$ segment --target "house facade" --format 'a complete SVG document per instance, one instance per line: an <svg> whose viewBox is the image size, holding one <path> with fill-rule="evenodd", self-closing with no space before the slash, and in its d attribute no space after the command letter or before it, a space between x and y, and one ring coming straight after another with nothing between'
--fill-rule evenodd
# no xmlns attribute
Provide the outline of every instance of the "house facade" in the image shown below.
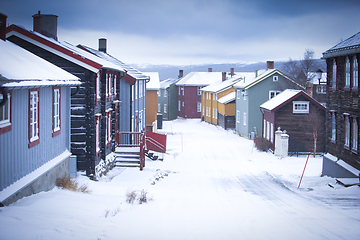
<svg viewBox="0 0 360 240"><path fill-rule="evenodd" d="M359 143L359 127L360 111L359 102L360 98L359 89L359 69L360 47L360 32L343 41L323 53L323 58L326 59L327 67L327 96L326 135L326 150L328 154L324 156L323 165L323 174L336 177L358 177L356 173L360 170ZM339 163L343 162L350 167L346 171ZM356 171L349 171L350 168L357 169Z"/></svg>
<svg viewBox="0 0 360 240"><path fill-rule="evenodd" d="M156 132L157 130L157 116L161 109L160 108L158 102L158 98L160 87L159 75L158 72L144 72L145 75L149 76L150 80L149 81L146 85L146 108L147 112L146 117L146 129L147 131Z"/></svg>
<svg viewBox="0 0 360 240"><path fill-rule="evenodd" d="M176 83L177 91L177 113L178 117L189 118L201 118L201 113L202 109L201 102L202 101L201 96L201 91L200 89L222 79L222 72L213 72L210 68L208 72L191 72L181 79Z"/></svg>
<svg viewBox="0 0 360 240"><path fill-rule="evenodd" d="M121 127L120 110L122 106L120 98L120 89L121 79L125 80L128 84L134 86L135 80L127 75L125 70L119 65L101 58L88 51L65 42L60 42L51 37L40 34L40 32L49 32L42 29L34 29L34 31L29 31L16 25L12 25L7 28L7 39L50 62L58 66L80 78L82 83L81 87L72 90L73 92L71 100L71 152L77 156L77 164L78 170L84 170L88 176L95 178L108 168L113 160L112 153L116 145L116 132ZM35 21L41 20L42 14L39 13L33 16ZM51 14L53 22L58 17Z"/></svg>
<svg viewBox="0 0 360 240"><path fill-rule="evenodd" d="M236 89L236 132L243 136L251 138L262 133L262 114L259 109L261 104L274 97L286 89L298 89L305 90L302 86L298 84L279 70L273 68L273 62L268 62L268 66L267 70L257 71L252 76L245 77L245 81L241 81L234 85Z"/></svg>
<svg viewBox="0 0 360 240"><path fill-rule="evenodd" d="M177 89L175 84L180 80L179 79L167 79L165 80L160 82L160 89L158 95L158 113L160 113L165 121L169 120L173 120L177 118Z"/></svg>
<svg viewBox="0 0 360 240"><path fill-rule="evenodd" d="M24 49L10 42L5 40L5 29L0 29L0 47L1 51L0 58L0 111L0 203L7 205L25 196L52 189L55 185L58 178L69 177L71 160L70 143L70 114L71 88L81 85L79 78L32 54ZM6 16L0 13L0 21L6 24Z"/></svg>
<svg viewBox="0 0 360 240"><path fill-rule="evenodd" d="M319 79L317 78L317 74L313 71L308 78L309 80L306 85L306 93L310 96L312 97L324 106L326 107L327 95L326 96L327 90L326 91L327 86L327 74L325 73L321 73L321 78Z"/></svg>
<svg viewBox="0 0 360 240"><path fill-rule="evenodd" d="M315 152L325 152L325 107L318 102L303 91L299 90L287 89L275 97L262 104L260 108L263 115L262 137L271 142L271 148L274 152L275 146L275 131L280 128L283 132L284 129L289 136L289 152L306 153L310 151Z"/></svg>
<svg viewBox="0 0 360 240"><path fill-rule="evenodd" d="M221 125L226 129L229 125L232 118L234 121L235 115L235 101L231 97L235 90L232 86L242 79L240 75L236 74L227 76L227 72L222 72L222 80L209 85L201 89L201 103L202 111L201 116L203 121L216 125ZM227 97L223 99L223 97Z"/></svg>

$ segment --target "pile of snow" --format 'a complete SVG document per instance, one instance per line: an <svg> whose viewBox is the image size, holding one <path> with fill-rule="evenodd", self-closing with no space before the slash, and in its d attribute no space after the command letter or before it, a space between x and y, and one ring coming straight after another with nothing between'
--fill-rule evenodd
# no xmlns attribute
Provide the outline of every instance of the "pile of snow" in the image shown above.
<svg viewBox="0 0 360 240"><path fill-rule="evenodd" d="M336 184L334 179L327 177L321 177L322 157L310 157L300 188L298 186L307 156L283 158L279 159L270 153L260 152L253 148L253 142L243 138L234 133L198 120L179 120L164 122L161 132L167 134L167 151L163 161L152 161L148 159L143 172L136 168L115 168L97 181L91 181L79 171L77 181L81 184L86 184L92 194L73 192L56 188L50 191L24 198L9 206L0 209L0 239L92 239L96 240L115 239L310 239L357 239L360 235L359 223L360 219L360 187L345 188ZM127 203L127 192L147 192L148 203ZM335 188L328 187L330 182Z"/></svg>

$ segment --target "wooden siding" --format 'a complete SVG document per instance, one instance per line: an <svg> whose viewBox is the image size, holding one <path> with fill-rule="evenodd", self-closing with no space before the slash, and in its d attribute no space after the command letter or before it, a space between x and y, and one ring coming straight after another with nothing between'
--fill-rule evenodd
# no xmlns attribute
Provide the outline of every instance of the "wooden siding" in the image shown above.
<svg viewBox="0 0 360 240"><path fill-rule="evenodd" d="M177 95L177 100L181 102L181 106L180 111L178 111L178 115L179 117L190 118L200 118L201 116L201 112L197 112L197 103L202 101L201 100L201 96L197 94L197 86L178 86L176 87L179 88L184 87L184 95L182 95L182 90L180 95ZM185 103L183 107L182 103ZM178 94L178 88L177 91Z"/></svg>
<svg viewBox="0 0 360 240"><path fill-rule="evenodd" d="M275 116L274 132L279 126L283 130L285 130L289 136L289 152L307 152L311 149L314 150L314 145L313 128L315 122L318 125L317 152L325 152L325 111L316 106L313 102L310 102L309 107L309 114L299 114L293 113L293 105L292 101L276 111ZM298 97L293 101L310 101L303 96Z"/></svg>
<svg viewBox="0 0 360 240"><path fill-rule="evenodd" d="M326 149L329 153L346 162L356 168L360 170L360 145L358 140L357 152L344 146L345 140L345 134L344 113L349 114L349 117L357 117L358 121L358 127L359 129L360 113L360 108L359 104L360 98L360 94L359 89L345 89L345 63L346 55L327 59L327 74L328 78L327 87L327 110L326 119L327 123L326 136ZM332 112L336 114L336 142L331 142L331 114ZM337 68L337 79L336 88L332 88L333 71L332 66L334 58L336 60ZM355 54L347 57L357 57L358 61L360 61L360 54ZM358 133L358 139L360 139L360 130Z"/></svg>
<svg viewBox="0 0 360 240"><path fill-rule="evenodd" d="M6 133L0 134L0 191L16 181L30 173L49 161L61 154L67 149L69 149L70 109L70 91L69 87L61 87L61 133L52 138L52 87L41 87L39 95L39 128L40 140L39 144L31 148L28 148L28 129L29 93L28 89L12 90L12 130Z"/></svg>

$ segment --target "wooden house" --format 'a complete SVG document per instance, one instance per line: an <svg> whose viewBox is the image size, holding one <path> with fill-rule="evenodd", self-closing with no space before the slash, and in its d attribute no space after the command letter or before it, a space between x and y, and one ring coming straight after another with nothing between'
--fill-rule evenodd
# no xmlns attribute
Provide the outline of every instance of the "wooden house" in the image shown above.
<svg viewBox="0 0 360 240"><path fill-rule="evenodd" d="M0 202L7 205L25 196L52 189L55 185L57 178L70 177L70 164L71 160L70 143L70 109L71 87L81 85L79 78L65 71L10 42L5 40L5 29L0 29L0 106ZM6 26L6 16L0 13L0 21Z"/></svg>
<svg viewBox="0 0 360 240"><path fill-rule="evenodd" d="M326 140L326 150L328 154L324 156L323 163L323 174L335 177L357 177L360 169L359 128L360 111L359 72L360 46L360 32L359 32L324 52L322 57L326 59L327 67L327 91ZM350 167L344 169L344 164ZM355 171L350 171L350 169L358 169Z"/></svg>
<svg viewBox="0 0 360 240"><path fill-rule="evenodd" d="M122 108L129 100L128 93L123 96L120 96L121 79L131 85L134 90L135 94L146 88L142 86L135 85L136 79L126 74L126 70L120 65L106 59L99 57L80 47L77 47L66 42L60 42L56 40L56 30L47 36L40 33L48 33L47 29L36 28L44 25L35 23L42 20L42 14L39 13L34 16L34 31L29 31L16 25L12 25L7 28L7 39L50 62L56 65L80 78L82 83L81 87L72 90L78 94L73 94L71 100L71 152L77 156L77 164L78 170L84 170L88 176L96 178L100 174L107 169L114 159L112 153L118 140L115 133L121 126L120 115L120 104ZM56 21L57 16L53 15L47 15L47 21ZM102 39L99 43L99 50L104 50L104 42ZM139 113L140 117L136 116L142 120L143 112ZM133 94L130 98L134 101ZM46 28L49 24L43 26ZM136 125L133 129L139 127ZM139 128L143 128L140 124Z"/></svg>
<svg viewBox="0 0 360 240"><path fill-rule="evenodd" d="M160 92L160 83L159 76L158 72L144 72L143 74L147 75L150 79L148 83L147 81L146 88L146 130L152 132L156 132L157 128L157 118L158 112L160 113L161 109L158 103L158 96Z"/></svg>
<svg viewBox="0 0 360 240"><path fill-rule="evenodd" d="M160 82L160 87L158 97L158 113L160 113L165 121L168 120L173 120L177 118L177 99L176 82L180 79L175 79L171 78Z"/></svg>
<svg viewBox="0 0 360 240"><path fill-rule="evenodd" d="M177 113L178 117L189 118L201 118L201 113L202 109L201 104L201 93L200 89L222 79L222 72L212 72L212 68L209 68L208 72L191 72L178 81L176 84L178 94L177 95Z"/></svg>
<svg viewBox="0 0 360 240"><path fill-rule="evenodd" d="M236 97L232 98L235 91L233 85L240 81L242 78L239 74L229 75L229 78L226 72L222 72L222 80L209 85L201 89L201 93L202 119L206 122L216 125L220 125L226 129L229 127L231 122L234 129L235 117L235 98Z"/></svg>
<svg viewBox="0 0 360 240"><path fill-rule="evenodd" d="M321 75L320 80L318 77L316 72L311 72L308 77L309 81L306 84L306 92L309 96L313 97L316 100L321 104L326 107L326 103L327 97L326 93L327 81L327 74L322 72L320 73Z"/></svg>
<svg viewBox="0 0 360 240"><path fill-rule="evenodd" d="M259 109L260 105L287 89L296 89L305 90L304 88L279 70L274 68L274 62L268 61L266 70L260 70L248 76L243 80L234 85L236 89L236 132L241 135L247 137L253 137L262 133L262 115Z"/></svg>
<svg viewBox="0 0 360 240"><path fill-rule="evenodd" d="M279 128L286 131L289 136L289 152L309 152L310 150L318 152L324 152L325 148L325 107L318 102L303 91L299 90L287 89L275 97L262 104L260 107L263 117L262 136L271 142L271 149L274 150L275 138L275 131Z"/></svg>

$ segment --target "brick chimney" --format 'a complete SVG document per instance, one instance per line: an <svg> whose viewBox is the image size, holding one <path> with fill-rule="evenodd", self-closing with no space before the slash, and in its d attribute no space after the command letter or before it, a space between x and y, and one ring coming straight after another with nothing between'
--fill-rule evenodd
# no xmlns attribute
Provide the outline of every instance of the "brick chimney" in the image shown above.
<svg viewBox="0 0 360 240"><path fill-rule="evenodd" d="M6 40L6 30L7 20L7 16L4 14L0 13L0 39L4 40L5 42Z"/></svg>
<svg viewBox="0 0 360 240"><path fill-rule="evenodd" d="M227 72L226 74L226 72L222 72L222 81L225 81L226 79Z"/></svg>
<svg viewBox="0 0 360 240"><path fill-rule="evenodd" d="M38 13L32 16L33 18L33 31L40 33L46 36L54 39L57 40L57 20L58 16L51 14L41 14L39 10Z"/></svg>
<svg viewBox="0 0 360 240"><path fill-rule="evenodd" d="M178 78L182 78L183 76L183 70L179 70L179 73Z"/></svg>
<svg viewBox="0 0 360 240"><path fill-rule="evenodd" d="M212 68L208 68L208 72L212 72Z"/></svg>
<svg viewBox="0 0 360 240"><path fill-rule="evenodd" d="M230 68L230 74L232 78L235 74L234 71L234 68Z"/></svg>
<svg viewBox="0 0 360 240"><path fill-rule="evenodd" d="M106 53L107 49L107 39L103 38L100 38L99 41L99 46L98 50L102 52Z"/></svg>
<svg viewBox="0 0 360 240"><path fill-rule="evenodd" d="M267 69L274 69L274 61L267 61Z"/></svg>

